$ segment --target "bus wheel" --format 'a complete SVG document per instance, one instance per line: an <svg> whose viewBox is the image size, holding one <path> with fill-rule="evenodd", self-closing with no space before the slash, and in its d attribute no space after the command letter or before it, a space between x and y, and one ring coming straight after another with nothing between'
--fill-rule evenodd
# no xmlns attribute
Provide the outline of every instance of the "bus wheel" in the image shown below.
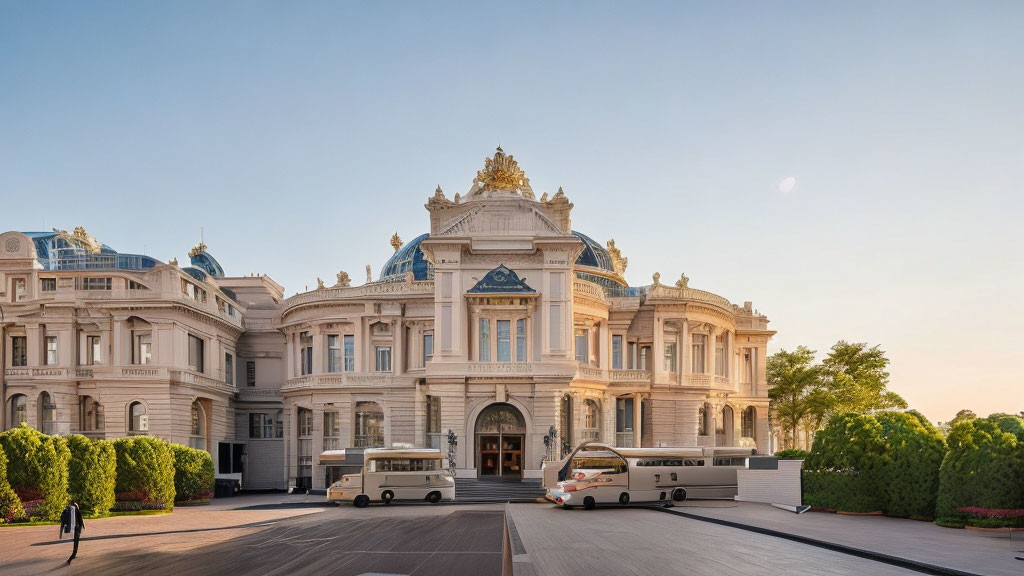
<svg viewBox="0 0 1024 576"><path fill-rule="evenodd" d="M386 490L381 494L381 498L385 505L390 505L394 498L394 494L391 490Z"/></svg>
<svg viewBox="0 0 1024 576"><path fill-rule="evenodd" d="M355 507L360 508L364 508L368 506L369 502L369 498L365 495L359 495L354 498L353 503Z"/></svg>
<svg viewBox="0 0 1024 576"><path fill-rule="evenodd" d="M681 502L685 500L687 495L685 490L681 488L677 488L679 489L674 490L672 494L672 500L676 502Z"/></svg>
<svg viewBox="0 0 1024 576"><path fill-rule="evenodd" d="M626 492L624 492L620 495L619 500L620 504L625 505L629 504L630 499L630 495Z"/></svg>
<svg viewBox="0 0 1024 576"><path fill-rule="evenodd" d="M436 504L441 500L441 496L440 492L435 491L428 494L426 500L431 503Z"/></svg>
<svg viewBox="0 0 1024 576"><path fill-rule="evenodd" d="M593 496L586 496L584 500L583 506L585 510L593 510L596 506L596 502Z"/></svg>

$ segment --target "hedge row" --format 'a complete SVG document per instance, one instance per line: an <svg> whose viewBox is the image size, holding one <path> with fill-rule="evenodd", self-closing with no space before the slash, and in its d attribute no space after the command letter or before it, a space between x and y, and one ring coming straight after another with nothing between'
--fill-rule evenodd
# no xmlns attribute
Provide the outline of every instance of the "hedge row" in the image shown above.
<svg viewBox="0 0 1024 576"><path fill-rule="evenodd" d="M782 460L805 460L809 454L809 452L805 450L793 448L779 451L774 454L777 459Z"/></svg>
<svg viewBox="0 0 1024 576"><path fill-rule="evenodd" d="M90 439L80 435L64 437L46 435L24 424L0 435L0 522L27 520L56 521L70 500L78 502L84 514L91 516L104 516L111 510L172 509L175 501L200 501L209 499L213 495L214 477L213 460L209 453L146 436L123 438L111 441Z"/></svg>
<svg viewBox="0 0 1024 576"><path fill-rule="evenodd" d="M816 438L804 465L804 502L813 506L851 512L881 511L890 516L924 518L934 518L940 466L947 446L940 432L920 413L912 412L888 412L871 415L845 414L836 416Z"/></svg>
<svg viewBox="0 0 1024 576"><path fill-rule="evenodd" d="M1010 526L1024 526L1024 420L1013 416L995 415L987 418L964 421L955 425L948 436L949 449L942 463L940 486L938 492L938 523L948 526L963 526L967 525L985 527Z"/></svg>

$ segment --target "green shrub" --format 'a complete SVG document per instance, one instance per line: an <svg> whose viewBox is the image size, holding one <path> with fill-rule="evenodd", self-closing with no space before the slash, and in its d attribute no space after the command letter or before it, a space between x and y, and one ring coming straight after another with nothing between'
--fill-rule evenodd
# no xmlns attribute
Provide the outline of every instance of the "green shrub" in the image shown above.
<svg viewBox="0 0 1024 576"><path fill-rule="evenodd" d="M116 453L115 510L160 509L172 509L175 495L174 475L174 455L167 443L157 438L143 436L115 439L113 443Z"/></svg>
<svg viewBox="0 0 1024 576"><path fill-rule="evenodd" d="M806 459L809 453L808 451L800 449L785 449L787 450L782 450L775 453L776 458L780 460L786 459L793 460L802 460Z"/></svg>
<svg viewBox="0 0 1024 576"><path fill-rule="evenodd" d="M111 442L103 440L92 440L82 435L73 435L66 438L71 456L69 463L69 491L71 498L79 504L84 515L105 516L113 506L115 499L116 465L117 459L115 450Z"/></svg>
<svg viewBox="0 0 1024 576"><path fill-rule="evenodd" d="M200 500L209 500L213 495L215 474L213 461L211 455L206 451L175 444L170 445L174 455L174 483L177 502L186 502Z"/></svg>
<svg viewBox="0 0 1024 576"><path fill-rule="evenodd" d="M878 489L884 494L883 511L889 516L933 519L935 515L936 500L939 489L940 466L946 451L946 443L941 433L921 414L914 412L884 412L873 416L881 424L887 457L880 473Z"/></svg>
<svg viewBox="0 0 1024 576"><path fill-rule="evenodd" d="M0 449L0 522L11 522L17 520L21 520L25 518L25 512L20 500L11 487L7 479L7 459L4 450Z"/></svg>
<svg viewBox="0 0 1024 576"><path fill-rule="evenodd" d="M1024 423L1016 416L994 415L987 418L963 421L954 426L947 439L949 449L941 465L939 494L937 504L937 515L941 525L959 525L1012 526L1019 523L1019 519L1009 518L988 520L965 513L964 508L1001 509L1008 510L1024 508L1024 445Z"/></svg>
<svg viewBox="0 0 1024 576"><path fill-rule="evenodd" d="M7 479L23 505L27 516L47 521L56 521L69 502L68 485L68 462L71 456L64 438L47 436L24 424L19 427L0 434L0 441L7 458Z"/></svg>
<svg viewBox="0 0 1024 576"><path fill-rule="evenodd" d="M882 508L881 501L871 488L868 476L852 471L822 470L804 470L802 474L803 494L803 503L816 507L842 511L863 513L877 511Z"/></svg>

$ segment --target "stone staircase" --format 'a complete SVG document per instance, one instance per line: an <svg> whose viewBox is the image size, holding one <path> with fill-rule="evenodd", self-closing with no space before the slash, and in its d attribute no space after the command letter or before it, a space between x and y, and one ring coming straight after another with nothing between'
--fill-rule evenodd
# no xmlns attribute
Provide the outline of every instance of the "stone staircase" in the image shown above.
<svg viewBox="0 0 1024 576"><path fill-rule="evenodd" d="M456 503L479 503L534 502L543 498L545 493L540 479L524 479L520 481L507 481L485 480L466 478L456 478Z"/></svg>

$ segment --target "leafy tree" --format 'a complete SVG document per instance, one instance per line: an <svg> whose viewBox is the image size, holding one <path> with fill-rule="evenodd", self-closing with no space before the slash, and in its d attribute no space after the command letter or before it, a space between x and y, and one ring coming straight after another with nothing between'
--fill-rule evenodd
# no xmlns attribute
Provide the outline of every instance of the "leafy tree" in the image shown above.
<svg viewBox="0 0 1024 576"><path fill-rule="evenodd" d="M872 416L882 425L882 435L885 441L886 461L881 472L879 490L885 494L883 509L886 515L902 517L934 518L937 493L939 489L940 467L946 452L946 444L942 434L918 411L878 413Z"/></svg>
<svg viewBox="0 0 1024 576"><path fill-rule="evenodd" d="M826 402L832 415L846 412L865 413L874 410L882 410L907 407L906 401L896 393L887 390L889 375L887 368L889 361L878 345L868 348L867 343L851 343L841 341L834 345L822 364L823 385L828 394L829 398Z"/></svg>
<svg viewBox="0 0 1024 576"><path fill-rule="evenodd" d="M782 428L790 432L787 444L791 448L795 441L797 429L809 419L818 419L823 412L824 398L818 389L820 368L813 364L815 351L800 345L795 351L780 350L767 359L767 379L769 387L769 396L774 416Z"/></svg>
<svg viewBox="0 0 1024 576"><path fill-rule="evenodd" d="M883 509L884 497L878 489L883 468L887 460L882 426L873 416L847 413L833 417L815 439L810 453L804 462L804 502L813 506L852 512L869 512Z"/></svg>
<svg viewBox="0 0 1024 576"><path fill-rule="evenodd" d="M0 449L0 522L10 522L14 520L19 520L24 518L25 512L20 500L9 484L7 478L7 458L4 450Z"/></svg>
<svg viewBox="0 0 1024 576"><path fill-rule="evenodd" d="M175 495L175 484L174 455L167 443L157 438L146 436L113 439L117 459L115 493L116 502L115 507L121 509L136 509L143 508L172 509Z"/></svg>
<svg viewBox="0 0 1024 576"><path fill-rule="evenodd" d="M208 452L176 444L170 445L174 455L174 470L175 501L182 502L208 500L212 498L215 479L214 465L211 456Z"/></svg>

